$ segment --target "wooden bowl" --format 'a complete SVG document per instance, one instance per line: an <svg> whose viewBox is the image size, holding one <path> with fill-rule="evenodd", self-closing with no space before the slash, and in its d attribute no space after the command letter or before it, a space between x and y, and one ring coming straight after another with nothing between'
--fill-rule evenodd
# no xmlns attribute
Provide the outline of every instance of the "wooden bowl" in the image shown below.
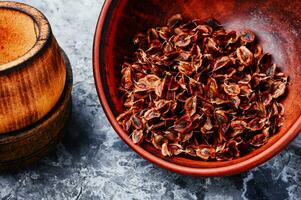
<svg viewBox="0 0 301 200"><path fill-rule="evenodd" d="M275 155L289 144L299 133L301 126L301 105L300 101L301 87L301 17L300 13L301 5L299 0L293 0L289 2L277 0L258 1L210 0L143 0L107 0L100 16L95 34L94 49L94 73L99 97L107 116L113 127L122 139L134 150L144 158L166 169L179 173L198 176L223 176L243 172L261 164ZM278 134L271 138L267 144L255 151L243 157L232 161L208 162L192 159L184 156L162 157L160 152L148 144L135 145L118 124L115 117L124 110L119 90L121 65L125 56L130 56L133 52L132 39L137 32L145 31L149 28L166 24L167 18L179 12L185 17L202 19L212 17L222 22L226 29L250 29L257 34L266 52L270 52L273 56L274 60L286 74L290 75L290 83L287 96L283 101L286 110L284 125Z"/></svg>
<svg viewBox="0 0 301 200"><path fill-rule="evenodd" d="M58 102L52 110L44 117L35 123L30 126L20 130L0 135L0 171L14 171L27 166L33 164L49 152L54 149L55 145L59 142L63 135L71 112L71 105L72 77L72 72L70 64L66 55L65 57L65 62L67 65L67 75L65 87L61 96Z"/></svg>
<svg viewBox="0 0 301 200"><path fill-rule="evenodd" d="M61 51L51 31L50 25L44 15L34 8L20 3L10 2L0 2L0 134L18 130L33 124L44 117L57 103L64 89L66 78L66 68Z"/></svg>

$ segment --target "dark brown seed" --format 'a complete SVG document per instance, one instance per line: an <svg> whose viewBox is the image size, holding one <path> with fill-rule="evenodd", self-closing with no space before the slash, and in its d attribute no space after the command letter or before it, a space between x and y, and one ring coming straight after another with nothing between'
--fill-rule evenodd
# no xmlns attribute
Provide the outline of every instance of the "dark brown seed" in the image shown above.
<svg viewBox="0 0 301 200"><path fill-rule="evenodd" d="M239 97L237 96L233 96L231 99L231 101L235 107L235 108L239 108L241 101Z"/></svg>

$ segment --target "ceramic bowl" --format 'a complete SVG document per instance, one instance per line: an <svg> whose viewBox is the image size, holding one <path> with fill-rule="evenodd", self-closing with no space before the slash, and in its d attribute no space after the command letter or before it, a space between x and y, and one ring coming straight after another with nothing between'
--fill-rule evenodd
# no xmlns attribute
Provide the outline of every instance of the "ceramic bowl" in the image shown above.
<svg viewBox="0 0 301 200"><path fill-rule="evenodd" d="M299 13L301 6L299 0L293 0L288 2L278 0L256 1L212 0L191 0L187 1L179 0L107 0L100 15L95 35L93 59L96 85L100 100L106 114L113 127L121 138L135 151L144 158L161 167L182 174L198 176L221 176L239 173L260 165L274 156L287 146L299 133L301 126L301 105L300 100L301 86L301 17ZM132 39L137 32L144 32L149 28L164 25L169 17L180 12L184 17L205 19L213 17L221 21L225 28L233 30L249 29L255 32L266 52L270 52L273 56L274 61L290 78L287 97L282 100L286 109L284 124L279 133L271 138L267 144L245 156L231 161L218 161L206 162L182 156L166 157L161 156L161 152L155 149L149 144L135 145L131 140L128 135L117 123L116 116L124 110L119 90L121 65L125 56L130 56L134 51Z"/></svg>

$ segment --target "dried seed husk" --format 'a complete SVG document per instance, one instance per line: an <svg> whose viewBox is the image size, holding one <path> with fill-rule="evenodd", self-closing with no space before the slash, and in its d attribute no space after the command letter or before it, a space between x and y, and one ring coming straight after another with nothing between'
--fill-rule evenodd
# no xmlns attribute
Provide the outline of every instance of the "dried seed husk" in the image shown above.
<svg viewBox="0 0 301 200"><path fill-rule="evenodd" d="M168 19L167 26L172 27L174 27L182 21L182 17L181 14L176 14L174 15Z"/></svg>
<svg viewBox="0 0 301 200"><path fill-rule="evenodd" d="M197 109L197 96L192 97L188 98L185 102L184 108L186 112L186 114L188 114L190 116L194 115L196 113Z"/></svg>
<svg viewBox="0 0 301 200"><path fill-rule="evenodd" d="M218 86L216 80L212 78L209 78L207 84L206 88L205 89L208 97L212 99L213 98L215 97L217 92Z"/></svg>
<svg viewBox="0 0 301 200"><path fill-rule="evenodd" d="M185 115L179 119L176 122L175 120L174 126L174 130L178 132L184 134L182 133L187 133L191 131L192 123L191 118L187 115Z"/></svg>
<svg viewBox="0 0 301 200"><path fill-rule="evenodd" d="M179 72L187 76L193 75L191 74L194 73L195 69L194 67L191 63L182 61L180 62L179 63L178 68Z"/></svg>
<svg viewBox="0 0 301 200"><path fill-rule="evenodd" d="M220 50L217 44L214 40L215 39L213 39L209 37L208 37L204 39L205 43L205 49L206 53L214 53L219 51Z"/></svg>
<svg viewBox="0 0 301 200"><path fill-rule="evenodd" d="M167 144L166 142L162 144L161 152L163 156L171 156L172 155L168 146L168 142Z"/></svg>
<svg viewBox="0 0 301 200"><path fill-rule="evenodd" d="M241 89L239 86L240 85L234 84L225 84L224 89L224 90L228 95L232 96L236 96L240 93Z"/></svg>
<svg viewBox="0 0 301 200"><path fill-rule="evenodd" d="M214 63L213 71L216 71L222 68L227 66L228 64L232 62L230 58L228 56L224 56L220 58L221 59L216 60L215 65Z"/></svg>
<svg viewBox="0 0 301 200"><path fill-rule="evenodd" d="M239 85L240 91L240 95L243 96L249 97L252 93L253 91L251 88L250 84L241 84Z"/></svg>
<svg viewBox="0 0 301 200"><path fill-rule="evenodd" d="M192 137L193 136L193 132L191 132L189 133L183 134L182 139L181 137L181 142L185 143L185 142L189 141Z"/></svg>
<svg viewBox="0 0 301 200"><path fill-rule="evenodd" d="M241 134L242 133L243 133L247 126L247 123L245 121L241 120L234 120L236 121L231 121L231 125L230 125L232 130L234 131L231 133L231 137L235 137Z"/></svg>
<svg viewBox="0 0 301 200"><path fill-rule="evenodd" d="M197 31L201 33L203 35L201 36L206 36L211 35L211 34L213 30L210 26L206 25L199 25L193 29L194 32Z"/></svg>
<svg viewBox="0 0 301 200"><path fill-rule="evenodd" d="M207 24L211 27L216 30L220 29L222 26L220 22L213 18L210 18L206 20L206 24Z"/></svg>
<svg viewBox="0 0 301 200"><path fill-rule="evenodd" d="M129 90L133 85L132 75L132 71L130 67L128 66L123 66L122 74L123 74L122 80L124 88L127 90Z"/></svg>
<svg viewBox="0 0 301 200"><path fill-rule="evenodd" d="M275 134L283 124L284 106L278 101L284 96L289 79L272 61L271 55L264 52L262 47L257 41L254 33L248 30L243 32L227 31L214 19L204 22L200 20L183 20L182 16L178 14L171 17L166 26L149 28L146 33L138 33L134 39L136 51L131 58L127 58L122 66L120 90L124 95L121 96L126 110L117 117L117 121L130 136L135 144L140 144L144 142L151 143L154 147L160 150L163 156L173 156L184 154L207 161L216 160L230 160L235 159L252 151L265 144L271 136Z"/></svg>
<svg viewBox="0 0 301 200"><path fill-rule="evenodd" d="M145 112L143 118L144 116L144 119L148 121L151 120L155 118L159 118L161 115L162 114L158 111L154 109L150 109Z"/></svg>
<svg viewBox="0 0 301 200"><path fill-rule="evenodd" d="M241 40L247 44L248 43L252 43L255 39L255 34L251 31L247 30L243 32L240 38L241 38Z"/></svg>
<svg viewBox="0 0 301 200"><path fill-rule="evenodd" d="M162 145L163 143L163 139L164 139L162 135L159 135L154 133L151 140L154 147L161 150Z"/></svg>
<svg viewBox="0 0 301 200"><path fill-rule="evenodd" d="M157 28L157 30L159 37L163 40L167 40L170 34L170 29L168 27L164 26L164 27Z"/></svg>
<svg viewBox="0 0 301 200"><path fill-rule="evenodd" d="M268 129L266 129L262 131L264 132L259 134L258 134L254 136L250 142L250 144L254 146L259 147L265 144L266 143L267 143L269 135L269 133Z"/></svg>
<svg viewBox="0 0 301 200"><path fill-rule="evenodd" d="M190 94L195 96L199 96L199 97L203 95L204 91L203 87L204 89L204 87L200 82L193 80L195 79L190 78L189 81L188 88L189 86L188 90Z"/></svg>
<svg viewBox="0 0 301 200"><path fill-rule="evenodd" d="M264 127L265 123L265 119L257 118L256 118L252 120L248 123L247 128L253 131L257 131L262 129Z"/></svg>
<svg viewBox="0 0 301 200"><path fill-rule="evenodd" d="M245 65L243 66L248 66L252 64L253 63L253 59L254 57L252 52L245 46L242 46L236 50L236 53L239 60L241 64Z"/></svg>
<svg viewBox="0 0 301 200"><path fill-rule="evenodd" d="M204 131L200 130L204 133L206 133L206 131L209 131L213 129L213 125L211 119L207 117L206 121L203 127L201 127L205 130Z"/></svg>
<svg viewBox="0 0 301 200"><path fill-rule="evenodd" d="M205 145L200 145L196 150L196 155L202 159L204 160L208 160L208 159L216 157L215 156L215 149L212 147Z"/></svg>
<svg viewBox="0 0 301 200"><path fill-rule="evenodd" d="M263 49L261 45L260 44L256 44L256 48L254 53L254 57L257 59L261 57L263 54Z"/></svg>
<svg viewBox="0 0 301 200"><path fill-rule="evenodd" d="M178 135L173 132L169 131L165 131L164 134L164 139L165 137L168 141L175 142L180 140L180 136L179 138Z"/></svg>
<svg viewBox="0 0 301 200"><path fill-rule="evenodd" d="M227 116L226 115L225 111L221 110L216 110L214 113L214 117L218 124L222 125L223 124L227 124L228 122L229 121Z"/></svg>
<svg viewBox="0 0 301 200"><path fill-rule="evenodd" d="M186 33L181 33L174 37L174 42L175 46L181 47L185 47L189 45L190 45L191 41L190 36Z"/></svg>
<svg viewBox="0 0 301 200"><path fill-rule="evenodd" d="M136 144L141 144L143 140L144 136L143 134L143 130L141 130L135 129L132 134L132 141Z"/></svg>
<svg viewBox="0 0 301 200"><path fill-rule="evenodd" d="M143 123L141 118L136 115L132 115L131 121L132 119L132 125L135 129L140 130L138 129L143 129Z"/></svg>
<svg viewBox="0 0 301 200"><path fill-rule="evenodd" d="M276 99L283 95L285 92L286 88L286 84L282 82L276 82L274 85L274 90L272 96L275 100Z"/></svg>

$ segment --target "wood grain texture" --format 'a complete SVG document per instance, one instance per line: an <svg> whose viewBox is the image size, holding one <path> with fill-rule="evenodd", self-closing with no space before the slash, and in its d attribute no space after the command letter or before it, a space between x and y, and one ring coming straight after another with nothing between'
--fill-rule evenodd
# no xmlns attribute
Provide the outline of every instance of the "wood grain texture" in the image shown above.
<svg viewBox="0 0 301 200"><path fill-rule="evenodd" d="M37 25L33 19L28 15L13 9L6 9L2 8L0 14L0 65L7 63L16 59L22 56L32 48L36 42L39 34L38 28L36 28Z"/></svg>
<svg viewBox="0 0 301 200"><path fill-rule="evenodd" d="M34 163L41 158L55 147L55 146L62 137L71 112L71 105L72 77L72 73L70 64L67 64L67 75L66 84L63 92L58 102L55 106L50 113L49 113L43 118L34 124L24 129L13 132L0 135L0 171L7 171L16 170ZM66 63L69 63L68 59L66 56Z"/></svg>
<svg viewBox="0 0 301 200"><path fill-rule="evenodd" d="M178 173L200 176L214 176L229 175L245 171L261 164L275 155L288 145L298 134L301 129L301 105L299 100L301 92L301 39L301 19L300 15L301 5L299 0L286 1L274 0L258 1L236 0L162 0L108 0L105 4L97 25L94 44L94 72L98 93L105 112L112 125L121 138L134 150L144 158L162 167ZM290 82L287 95L282 102L286 108L284 124L279 133L271 138L267 144L245 156L231 161L206 162L186 156L163 157L159 150L155 149L151 144L135 145L131 140L128 134L117 123L116 118L124 109L119 87L121 78L121 67L125 57L132 56L134 49L132 39L137 32L144 32L149 28L165 25L168 18L176 13L180 13L186 18L194 18L205 19L213 17L220 21L227 30L242 30L249 29L256 34L265 51L272 54L274 61L284 73L290 76Z"/></svg>
<svg viewBox="0 0 301 200"><path fill-rule="evenodd" d="M66 66L58 44L53 35L49 24L45 17L37 10L29 6L23 4L11 2L0 2L0 9L9 10L13 10L13 15L24 15L24 12L34 20L34 25L28 21L18 23L17 20L24 18L15 17L16 21L15 23L16 27L13 25L7 25L7 20L0 20L0 28L5 29L4 36L0 37L2 39L12 43L6 46L7 54L10 54L11 58L15 58L18 53L17 47L21 46L22 39L27 38L32 41L32 37L37 37L34 46L23 55L11 61L10 57L6 58L8 62L3 62L0 66L0 134L18 130L33 124L45 116L57 103L64 89L66 78ZM19 25L29 24L30 26L20 27L26 30L31 28L35 30L26 32L36 34L32 36L17 37L21 30ZM24 48L20 52L31 45L24 43ZM10 53L11 50L15 50L15 53ZM20 39L20 41L16 41L13 39ZM1 39L0 44L1 47Z"/></svg>

